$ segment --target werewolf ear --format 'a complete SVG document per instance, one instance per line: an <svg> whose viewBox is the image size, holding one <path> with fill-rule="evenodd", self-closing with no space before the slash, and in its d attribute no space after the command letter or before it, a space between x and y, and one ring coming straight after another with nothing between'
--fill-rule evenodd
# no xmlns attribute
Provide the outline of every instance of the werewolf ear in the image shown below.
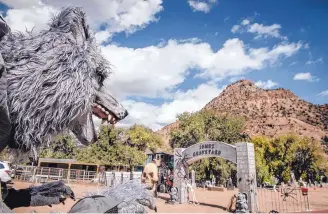
<svg viewBox="0 0 328 214"><path fill-rule="evenodd" d="M67 34L72 34L76 42L79 46L83 46L85 43L90 37L89 27L86 23L86 18L85 13L80 9L82 8L72 7L68 7L61 12L53 19L51 24L50 25L50 31L57 32L61 32Z"/></svg>

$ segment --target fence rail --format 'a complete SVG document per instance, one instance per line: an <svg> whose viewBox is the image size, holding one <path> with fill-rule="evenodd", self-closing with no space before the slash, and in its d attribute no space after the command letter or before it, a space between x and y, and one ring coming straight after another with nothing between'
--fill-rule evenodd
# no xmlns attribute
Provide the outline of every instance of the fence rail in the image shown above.
<svg viewBox="0 0 328 214"><path fill-rule="evenodd" d="M141 172L111 172L97 173L96 171L92 171L73 169L68 170L68 169L48 167L24 166L18 166L14 167L16 168L15 173L15 179L19 180L40 183L56 180L65 180L75 182L93 182L103 184L109 186L125 182L129 180L135 179L140 180L141 178Z"/></svg>
<svg viewBox="0 0 328 214"><path fill-rule="evenodd" d="M47 167L25 166L16 166L15 175L15 179L33 182L39 182L51 180L62 180L85 181L91 181L96 179L99 178L99 177L101 173L97 174L97 172L93 171L80 170L76 169L69 169L71 170L60 168Z"/></svg>
<svg viewBox="0 0 328 214"><path fill-rule="evenodd" d="M259 213L268 213L272 211L277 211L281 213L294 212L303 212L309 210L309 205L307 188L295 187L279 187L275 189L257 188L257 204Z"/></svg>

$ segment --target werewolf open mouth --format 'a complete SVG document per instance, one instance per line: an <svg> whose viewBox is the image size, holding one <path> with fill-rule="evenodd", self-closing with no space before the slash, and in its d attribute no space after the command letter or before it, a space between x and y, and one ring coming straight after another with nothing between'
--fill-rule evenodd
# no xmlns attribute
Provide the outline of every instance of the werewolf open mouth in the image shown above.
<svg viewBox="0 0 328 214"><path fill-rule="evenodd" d="M98 118L102 120L102 124L103 123L107 121L111 124L116 124L120 119L111 111L105 107L100 104L96 103L93 103L92 108L93 114L98 117Z"/></svg>
<svg viewBox="0 0 328 214"><path fill-rule="evenodd" d="M92 104L92 113L97 117L102 120L102 124L106 122L110 123L111 124L115 124L121 120L123 120L128 115L128 111L123 107L121 103L118 102L114 96L110 93L108 88L106 87L101 87L99 91L96 93L96 97Z"/></svg>

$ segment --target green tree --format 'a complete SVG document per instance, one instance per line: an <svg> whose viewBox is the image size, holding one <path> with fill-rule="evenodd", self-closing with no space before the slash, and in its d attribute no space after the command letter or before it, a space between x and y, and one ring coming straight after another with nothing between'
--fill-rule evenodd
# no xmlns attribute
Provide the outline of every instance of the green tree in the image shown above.
<svg viewBox="0 0 328 214"><path fill-rule="evenodd" d="M163 147L164 143L162 137L155 133L150 129L144 126L140 125L133 125L127 132L128 140L127 138L126 143L133 147L135 147L139 150L141 151L145 151L147 149L151 149L149 150L154 151L158 148L159 148Z"/></svg>
<svg viewBox="0 0 328 214"><path fill-rule="evenodd" d="M211 111L206 111L204 110L196 113L183 113L178 116L179 125L178 129L171 132L170 135L171 136L170 141L172 148L186 148L202 141L209 140L220 141L233 144L242 138L241 133L245 123L244 118L227 115L218 115ZM195 169L197 179L209 179L213 176L215 176L217 181L222 184L232 175L236 175L236 166L225 160L217 158L202 159L194 164L190 167Z"/></svg>
<svg viewBox="0 0 328 214"><path fill-rule="evenodd" d="M77 148L74 138L71 135L67 134L64 134L57 136L53 142L51 142L49 147L41 150L39 157L44 158L50 158L67 159L71 159L75 157Z"/></svg>
<svg viewBox="0 0 328 214"><path fill-rule="evenodd" d="M185 148L190 146L201 141L207 140L211 140L220 141L232 144L236 143L241 137L241 133L245 123L245 119L241 117L226 115L218 115L211 111L206 111L204 110L199 112L193 113L183 113L179 115L178 114L179 128L170 133L171 137L170 143L172 148L176 148L180 147Z"/></svg>
<svg viewBox="0 0 328 214"><path fill-rule="evenodd" d="M267 154L270 144L270 139L267 137L266 137L260 136L262 137L257 137L253 138L252 142L254 143L255 157L256 168L257 182L261 184L265 182L270 182L271 180L272 174L269 169L269 166L265 158L266 153Z"/></svg>
<svg viewBox="0 0 328 214"><path fill-rule="evenodd" d="M7 147L2 151L0 153L0 159L1 161L5 160L9 160L9 152Z"/></svg>
<svg viewBox="0 0 328 214"><path fill-rule="evenodd" d="M324 150L327 155L328 153L328 136L325 136L321 138L321 145L322 145Z"/></svg>
<svg viewBox="0 0 328 214"><path fill-rule="evenodd" d="M323 152L322 153L322 148L319 142L309 138L303 136L298 142L296 151L291 165L297 179L301 177L303 178L310 179L320 181L320 176L321 172L327 172L327 166L326 162L327 160ZM310 175L312 177L307 177Z"/></svg>
<svg viewBox="0 0 328 214"><path fill-rule="evenodd" d="M259 182L269 181L271 176L275 176L281 182L286 182L290 181L290 175L293 171L297 180L301 178L308 179L311 177L312 181L319 178L319 174L327 172L327 166L324 155L319 142L306 137L300 137L292 134L288 134L272 138L260 136L252 138L255 148L255 152L257 176Z"/></svg>
<svg viewBox="0 0 328 214"><path fill-rule="evenodd" d="M78 149L75 156L77 160L85 162L95 163L103 165L126 165L130 166L130 169L138 165L143 165L146 159L145 150L148 149L152 150L163 145L163 139L158 135L154 133L149 129L143 126L135 125L128 129L116 128L112 126L101 126L98 141L88 147Z"/></svg>

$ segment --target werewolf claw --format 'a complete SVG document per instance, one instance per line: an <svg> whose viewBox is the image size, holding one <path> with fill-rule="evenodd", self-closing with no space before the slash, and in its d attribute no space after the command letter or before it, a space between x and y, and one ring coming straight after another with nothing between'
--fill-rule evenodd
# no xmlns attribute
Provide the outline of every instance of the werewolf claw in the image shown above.
<svg viewBox="0 0 328 214"><path fill-rule="evenodd" d="M44 184L40 186L30 188L31 200L31 206L40 206L47 205L51 207L52 204L65 204L64 202L68 197L74 200L75 200L75 196L73 192L70 187L65 185L63 181L58 181L56 182L52 182Z"/></svg>

